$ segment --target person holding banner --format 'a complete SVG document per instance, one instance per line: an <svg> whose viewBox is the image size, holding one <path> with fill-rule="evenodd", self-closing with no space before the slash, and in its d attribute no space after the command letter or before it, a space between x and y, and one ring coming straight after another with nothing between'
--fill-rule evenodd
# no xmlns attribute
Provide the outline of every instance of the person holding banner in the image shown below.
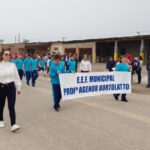
<svg viewBox="0 0 150 150"><path fill-rule="evenodd" d="M126 56L122 56L121 61L121 63L116 66L115 71L128 72L130 72L130 68L127 62L127 57ZM128 101L126 97L126 94L122 94L122 96L121 101L125 102L129 102ZM118 99L120 94L114 94L114 97L117 101Z"/></svg>
<svg viewBox="0 0 150 150"><path fill-rule="evenodd" d="M85 54L82 61L81 60L80 67L80 71L84 73L86 73L91 72L92 68L92 66L90 60L89 60L87 55Z"/></svg>
<svg viewBox="0 0 150 150"><path fill-rule="evenodd" d="M50 75L52 84L53 96L54 104L53 108L54 106L55 111L59 111L60 107L60 101L62 97L61 95L60 82L59 78L59 74L64 72L64 69L61 63L60 64L60 59L61 59L59 55L55 55L54 58L54 63L51 68L50 71Z"/></svg>

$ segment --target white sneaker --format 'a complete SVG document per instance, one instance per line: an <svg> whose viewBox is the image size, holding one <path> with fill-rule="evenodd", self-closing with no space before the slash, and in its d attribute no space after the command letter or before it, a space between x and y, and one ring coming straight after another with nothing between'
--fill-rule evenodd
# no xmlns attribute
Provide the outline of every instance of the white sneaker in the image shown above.
<svg viewBox="0 0 150 150"><path fill-rule="evenodd" d="M11 131L14 132L20 129L20 127L19 126L15 124L15 126L14 124L11 128Z"/></svg>
<svg viewBox="0 0 150 150"><path fill-rule="evenodd" d="M0 128L4 128L4 122L2 121L0 121Z"/></svg>

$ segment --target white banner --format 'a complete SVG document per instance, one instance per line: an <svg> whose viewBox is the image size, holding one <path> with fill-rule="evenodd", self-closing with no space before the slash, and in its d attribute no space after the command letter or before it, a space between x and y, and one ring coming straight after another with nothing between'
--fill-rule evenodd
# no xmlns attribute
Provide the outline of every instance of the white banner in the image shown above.
<svg viewBox="0 0 150 150"><path fill-rule="evenodd" d="M72 99L84 97L95 96L105 94L121 94L126 93L130 94L131 92L131 73L129 72L98 72L96 73L84 73L66 74L61 74L59 75L61 88L62 98L63 100L67 100Z"/></svg>

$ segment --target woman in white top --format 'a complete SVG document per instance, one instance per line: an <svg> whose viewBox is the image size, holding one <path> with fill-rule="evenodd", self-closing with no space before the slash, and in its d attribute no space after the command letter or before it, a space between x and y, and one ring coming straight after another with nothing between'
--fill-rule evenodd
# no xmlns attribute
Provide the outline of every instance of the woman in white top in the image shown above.
<svg viewBox="0 0 150 150"><path fill-rule="evenodd" d="M84 73L89 72L91 72L92 68L92 66L90 60L89 60L87 55L85 54L82 61L81 60L80 67L80 71Z"/></svg>
<svg viewBox="0 0 150 150"><path fill-rule="evenodd" d="M16 116L15 111L16 93L16 89L19 95L20 94L21 86L21 84L20 77L19 77L17 69L14 63L10 63L10 51L6 50L5 50L1 52L0 65L0 128L2 128L4 127L3 112L5 104L6 99L7 97L8 103L8 107L10 116L11 124L11 131L14 132L21 128L17 125L16 124Z"/></svg>

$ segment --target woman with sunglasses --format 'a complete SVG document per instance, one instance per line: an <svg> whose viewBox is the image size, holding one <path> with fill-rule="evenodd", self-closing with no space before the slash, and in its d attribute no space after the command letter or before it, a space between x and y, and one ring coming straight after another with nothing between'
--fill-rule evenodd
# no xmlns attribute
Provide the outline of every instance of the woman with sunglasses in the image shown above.
<svg viewBox="0 0 150 150"><path fill-rule="evenodd" d="M10 51L6 50L5 50L1 52L0 65L0 128L3 128L5 126L4 123L3 112L5 104L6 99L7 97L8 103L8 107L10 116L11 124L11 131L14 132L20 128L16 123L15 105L16 97L16 89L19 95L20 94L21 86L21 84L20 77L19 77L17 69L14 63L10 63Z"/></svg>

